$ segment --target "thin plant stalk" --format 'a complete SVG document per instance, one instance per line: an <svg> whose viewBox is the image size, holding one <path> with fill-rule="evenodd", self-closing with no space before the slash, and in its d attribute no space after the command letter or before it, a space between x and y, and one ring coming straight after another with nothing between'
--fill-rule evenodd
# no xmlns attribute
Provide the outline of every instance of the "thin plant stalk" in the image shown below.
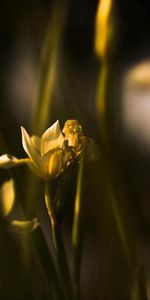
<svg viewBox="0 0 150 300"><path fill-rule="evenodd" d="M52 227L52 231L53 237L54 247L56 255L59 270L60 278L60 279L62 283L62 287L64 291L65 299L68 300L73 299L73 293L68 264L66 255L65 250L61 229L58 223L53 200L51 195L50 194L49 185L48 181L45 185L45 201L47 209L50 219Z"/></svg>
<svg viewBox="0 0 150 300"><path fill-rule="evenodd" d="M59 279L54 263L47 245L42 231L40 227L36 228L32 233L32 238L41 263L43 268L50 287L50 291L53 295L54 299L58 300L63 299L61 300L65 300Z"/></svg>
<svg viewBox="0 0 150 300"><path fill-rule="evenodd" d="M32 125L33 129L37 134L41 134L41 133L45 128L49 119L51 111L53 101L54 91L57 84L59 64L60 53L62 48L62 38L66 22L67 1L56 1L54 3L48 27L44 44L42 59L41 70L39 81L39 88L38 92L37 99L33 113L33 120Z"/></svg>
<svg viewBox="0 0 150 300"><path fill-rule="evenodd" d="M113 87L109 85L110 80L109 76L111 66L112 58L112 52L110 55L110 49L113 49L115 36L114 35L115 22L113 14L113 0L102 0L99 2L96 20L96 26L95 49L96 53L101 62L101 69L98 82L98 87L96 103L97 112L99 120L102 143L103 149L105 153L103 157L104 159L103 163L105 171L107 174L107 182L106 184L110 201L116 222L122 244L131 269L130 269L137 283L137 294L139 300L147 300L147 299L144 268L140 268L136 269L138 264L136 257L134 243L127 232L127 229L123 217L121 209L118 202L118 196L124 192L120 188L119 184L116 185L115 180L115 175L118 170L113 161L115 157L114 152L110 138L110 131L111 125L109 124L109 120L108 116L111 109L110 100L108 102L108 96L111 94L107 92Z"/></svg>
<svg viewBox="0 0 150 300"><path fill-rule="evenodd" d="M98 80L98 84L96 102L96 107L99 125L100 125L101 140L103 155L101 159L104 171L106 175L107 180L106 185L108 196L116 223L118 231L125 255L129 264L131 274L135 274L135 270L137 267L137 261L134 244L127 229L125 220L123 218L123 212L121 209L120 201L120 197L124 197L124 191L121 184L119 175L117 178L119 182L116 182L116 174L120 174L118 173L118 169L117 162L111 140L111 127L112 125L110 121L109 115L112 110L112 105L110 99L113 100L111 95L113 91L110 73L111 73L113 66L112 62L113 60L113 54L115 38L114 32L116 19L115 21L113 11L113 0L100 0L97 13L96 24L95 51L101 63L101 67L99 76Z"/></svg>
<svg viewBox="0 0 150 300"><path fill-rule="evenodd" d="M72 235L72 243L74 254L74 277L75 293L76 299L80 299L80 277L81 261L83 245L83 227L81 226L82 218L82 191L83 181L84 161L84 154L82 158L83 159L81 159L78 172L77 183L75 199L74 210L73 222Z"/></svg>

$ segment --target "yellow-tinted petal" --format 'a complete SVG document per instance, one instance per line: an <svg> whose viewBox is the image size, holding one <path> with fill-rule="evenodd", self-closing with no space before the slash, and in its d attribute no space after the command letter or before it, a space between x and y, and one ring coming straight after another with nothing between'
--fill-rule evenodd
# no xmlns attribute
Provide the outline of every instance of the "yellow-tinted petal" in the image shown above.
<svg viewBox="0 0 150 300"><path fill-rule="evenodd" d="M41 138L37 136L33 135L32 137L31 135L31 140L33 144L35 149L40 153L41 151Z"/></svg>
<svg viewBox="0 0 150 300"><path fill-rule="evenodd" d="M65 135L65 138L68 134L72 134L77 133L81 136L83 134L82 129L82 127L77 120L67 120L65 123L64 127L62 131Z"/></svg>
<svg viewBox="0 0 150 300"><path fill-rule="evenodd" d="M9 168L13 166L15 165L13 164L15 164L17 159L13 156L12 156L5 154L1 156L0 157L0 167L3 168Z"/></svg>
<svg viewBox="0 0 150 300"><path fill-rule="evenodd" d="M13 206L15 199L14 183L13 180L7 180L0 188L0 213L1 217L6 217L10 212Z"/></svg>
<svg viewBox="0 0 150 300"><path fill-rule="evenodd" d="M51 178L55 178L56 177L62 172L63 164L63 155L62 150L58 150L54 152L49 161L49 164L48 169L49 175Z"/></svg>
<svg viewBox="0 0 150 300"><path fill-rule="evenodd" d="M68 144L71 148L72 147L78 148L79 144L79 140L82 135L83 135L82 131L82 127L81 126L77 120L67 120L65 124L62 132L64 133L66 141L67 140L68 140Z"/></svg>
<svg viewBox="0 0 150 300"><path fill-rule="evenodd" d="M39 164L40 156L39 152L38 152L34 146L34 145L26 130L24 129L26 128L21 127L22 135L22 144L25 151L27 153L31 160L32 160L37 164Z"/></svg>
<svg viewBox="0 0 150 300"><path fill-rule="evenodd" d="M52 179L57 177L62 171L62 163L63 151L60 149L55 149L50 151L42 157L41 164L41 169L42 173L44 173L47 178Z"/></svg>
<svg viewBox="0 0 150 300"><path fill-rule="evenodd" d="M28 165L31 170L32 171L39 177L45 179L47 179L47 177L46 177L44 172L43 172L41 167L35 164L34 163L34 162L30 160L27 164L28 164Z"/></svg>
<svg viewBox="0 0 150 300"><path fill-rule="evenodd" d="M40 170L48 180L49 174L48 176L49 171L48 170L49 166L49 162L51 157L56 150L57 149L53 150L55 149L49 151L49 152L42 156L40 163Z"/></svg>
<svg viewBox="0 0 150 300"><path fill-rule="evenodd" d="M64 140L64 138L60 129L59 122L60 121L56 121L51 127L46 130L41 139L41 155L43 155L50 151L51 150L58 147L61 147Z"/></svg>

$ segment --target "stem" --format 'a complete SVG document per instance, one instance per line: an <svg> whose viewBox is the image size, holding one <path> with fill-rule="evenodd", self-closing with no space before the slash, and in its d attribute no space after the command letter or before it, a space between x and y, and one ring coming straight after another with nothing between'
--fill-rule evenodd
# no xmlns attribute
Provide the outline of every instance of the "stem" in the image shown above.
<svg viewBox="0 0 150 300"><path fill-rule="evenodd" d="M38 253L38 255L43 267L47 278L50 284L50 286L52 294L54 294L54 299L61 300L59 299L65 300L63 293L55 267L54 263L44 237L42 231L40 227L37 228L37 229L32 232L32 238L35 246Z"/></svg>
<svg viewBox="0 0 150 300"><path fill-rule="evenodd" d="M73 299L73 294L72 287L69 270L68 264L66 256L65 249L62 236L61 229L57 221L57 219L54 204L53 200L50 194L48 183L46 183L45 186L45 201L48 212L50 219L52 227L53 240L54 244L59 271L63 289L64 291L65 298L66 300L70 300Z"/></svg>
<svg viewBox="0 0 150 300"><path fill-rule="evenodd" d="M76 299L80 299L80 275L81 263L83 244L83 226L81 226L82 218L82 192L83 180L84 160L84 154L79 165L76 192L75 198L74 213L73 221L72 236L72 242L74 253L74 277L75 293Z"/></svg>
<svg viewBox="0 0 150 300"><path fill-rule="evenodd" d="M54 89L56 88L56 84L57 80L59 63L60 49L61 49L62 39L66 23L67 11L67 1L54 1L54 4L52 8L52 12L50 18L50 22L49 22L45 40L43 50L42 62L40 76L39 87L36 105L33 112L33 118L32 127L37 133L41 133L45 127L49 119L49 114L51 113L51 109Z"/></svg>
<svg viewBox="0 0 150 300"><path fill-rule="evenodd" d="M101 160L103 167L106 180L106 189L118 230L125 254L127 258L131 274L133 273L136 280L139 296L139 300L146 300L146 295L144 275L143 269L140 269L135 272L136 266L138 265L137 261L135 245L132 237L134 233L130 227L130 225L124 217L124 207L120 200L123 199L125 204L124 193L125 195L125 190L122 184L121 172L119 172L119 163L113 138L114 131L113 130L112 115L114 100L112 96L113 86L112 82L113 78L112 73L114 69L114 56L113 49L115 45L115 32L117 21L114 12L114 4L112 0L101 0L98 7L97 16L95 46L97 55L101 61L101 69L98 82L98 86L96 104L98 118L100 129L101 144L103 149L103 156ZM105 45L102 44L105 40Z"/></svg>

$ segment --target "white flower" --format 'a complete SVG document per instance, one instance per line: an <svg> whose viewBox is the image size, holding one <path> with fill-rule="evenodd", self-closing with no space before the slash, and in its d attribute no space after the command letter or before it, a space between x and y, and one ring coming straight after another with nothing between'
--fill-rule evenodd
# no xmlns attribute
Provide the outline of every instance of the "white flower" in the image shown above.
<svg viewBox="0 0 150 300"><path fill-rule="evenodd" d="M22 144L24 149L28 155L30 159L28 163L29 166L32 170L34 172L39 176L45 179L52 179L58 176L63 170L63 151L62 146L64 141L64 137L60 129L59 123L57 120L52 126L45 131L41 138L36 136L29 137L29 136L26 130L22 127L21 126L22 134Z"/></svg>
<svg viewBox="0 0 150 300"><path fill-rule="evenodd" d="M27 164L33 172L40 177L46 180L53 179L57 177L78 157L82 154L84 144L86 144L87 150L90 144L92 155L90 154L89 160L98 159L92 154L95 152L96 146L93 141L91 144L91 139L85 137L82 133L82 128L78 121L74 120L68 120L65 124L62 133L60 129L59 122L60 121L56 121L51 127L47 129L41 137L35 136L30 137L25 128L21 127L22 135L22 143L23 147L29 158L17 159L16 157L5 154L0 157L0 168L8 168L16 166L22 164ZM86 143L82 143L86 141Z"/></svg>

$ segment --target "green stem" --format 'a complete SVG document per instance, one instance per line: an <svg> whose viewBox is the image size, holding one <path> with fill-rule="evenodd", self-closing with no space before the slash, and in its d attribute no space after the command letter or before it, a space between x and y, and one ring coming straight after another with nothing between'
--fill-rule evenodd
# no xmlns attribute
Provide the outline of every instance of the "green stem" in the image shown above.
<svg viewBox="0 0 150 300"><path fill-rule="evenodd" d="M62 286L64 291L65 299L67 300L69 300L73 299L73 294L72 287L69 270L68 264L66 256L65 249L62 236L61 229L57 221L57 220L54 203L52 198L50 194L48 182L45 185L45 201L49 216L51 221L53 238L54 246L56 254L57 261L60 275L60 279L62 283Z"/></svg>

